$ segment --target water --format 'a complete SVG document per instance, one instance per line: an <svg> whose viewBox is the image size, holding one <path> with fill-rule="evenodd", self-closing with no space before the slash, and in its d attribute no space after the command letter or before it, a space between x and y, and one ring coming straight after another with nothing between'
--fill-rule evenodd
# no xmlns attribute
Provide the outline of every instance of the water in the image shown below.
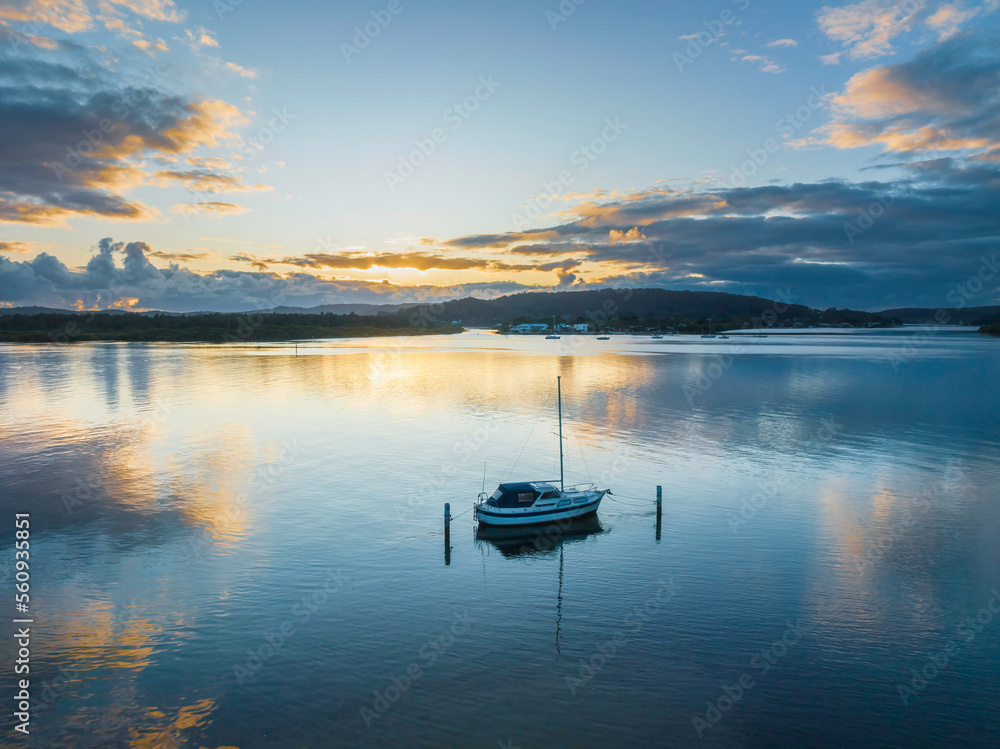
<svg viewBox="0 0 1000 749"><path fill-rule="evenodd" d="M317 342L299 348L112 344L0 347L0 539L13 548L13 512L31 513L32 718L29 746L243 747L372 746L564 747L633 746L997 746L1000 736L1000 501L996 417L1000 410L1000 343L971 333L946 331L923 337L910 330L722 340L683 338L549 341L489 335ZM599 480L616 492L601 507L598 524L521 539L477 539L470 507L484 480L491 491L522 448L512 479L556 477L555 376L562 375L568 482ZM3 637L3 695L13 694L11 637ZM455 515L446 565L442 521L445 501ZM11 551L3 561L4 597L13 595ZM664 486L662 527L656 532L655 485Z"/></svg>

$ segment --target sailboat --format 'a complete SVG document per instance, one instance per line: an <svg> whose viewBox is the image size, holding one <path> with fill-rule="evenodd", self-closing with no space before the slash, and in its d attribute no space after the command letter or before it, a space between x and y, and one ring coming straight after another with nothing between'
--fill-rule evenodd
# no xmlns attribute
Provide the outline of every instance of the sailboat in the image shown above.
<svg viewBox="0 0 1000 749"><path fill-rule="evenodd" d="M710 333L701 335L702 338L715 338L717 337L714 331L711 319L709 319L710 329Z"/></svg>
<svg viewBox="0 0 1000 749"><path fill-rule="evenodd" d="M556 334L557 327L556 329L555 315L553 318L553 323L552 330L553 328L553 333L546 336L546 339L560 339L560 335Z"/></svg>
<svg viewBox="0 0 1000 749"><path fill-rule="evenodd" d="M599 490L595 483L580 484L568 487L564 485L561 391L561 377L557 377L560 477L557 487L553 480L526 481L501 483L491 496L482 491L474 507L476 517L481 526L520 526L541 523L550 523L562 520L583 517L596 513L603 497L610 493L610 489Z"/></svg>

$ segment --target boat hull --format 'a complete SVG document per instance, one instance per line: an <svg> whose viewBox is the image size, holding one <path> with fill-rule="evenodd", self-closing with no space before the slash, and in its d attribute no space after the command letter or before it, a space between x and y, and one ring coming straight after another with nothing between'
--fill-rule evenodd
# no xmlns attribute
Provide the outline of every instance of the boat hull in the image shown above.
<svg viewBox="0 0 1000 749"><path fill-rule="evenodd" d="M588 498L587 502L566 507L540 510L532 508L526 508L522 510L504 512L494 508L483 508L477 507L476 516L480 526L503 527L524 526L528 525L545 524L570 519L582 518L596 513L606 491L595 492L597 498Z"/></svg>

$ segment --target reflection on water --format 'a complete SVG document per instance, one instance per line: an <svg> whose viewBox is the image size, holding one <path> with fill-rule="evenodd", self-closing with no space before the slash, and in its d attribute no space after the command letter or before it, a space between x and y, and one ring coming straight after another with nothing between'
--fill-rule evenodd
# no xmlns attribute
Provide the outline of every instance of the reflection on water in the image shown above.
<svg viewBox="0 0 1000 749"><path fill-rule="evenodd" d="M897 689L989 602L1000 581L1000 471L997 466L1000 358L996 342L969 333L944 332L899 360L907 331L811 335L724 342L689 338L542 341L490 335L314 342L298 347L110 344L0 346L0 532L11 539L13 512L32 513L33 681L38 708L32 734L39 746L103 745L223 747L359 745L539 746L674 745L997 745L1000 704L1000 615L961 647L948 666L906 705ZM526 531L476 529L470 509L481 486L510 477L558 475L554 397L555 377L562 376L567 482L594 480L615 489L595 518ZM701 739L691 721L746 671L757 685ZM413 663L423 674L368 726L358 712ZM800 620L809 632L764 674L751 661ZM626 641L576 693L566 685L615 633ZM441 562L442 505L452 506L450 565ZM441 646L457 611L474 618L468 634ZM677 585L670 603L647 613L665 579ZM664 486L662 529L655 530L655 485ZM350 582L329 592L322 586L335 573Z"/></svg>
<svg viewBox="0 0 1000 749"><path fill-rule="evenodd" d="M584 541L589 537L606 533L596 515L583 518L519 528L515 527L502 527L478 526L475 531L476 541L487 543L507 558L528 557L545 557L558 553L564 544Z"/></svg>

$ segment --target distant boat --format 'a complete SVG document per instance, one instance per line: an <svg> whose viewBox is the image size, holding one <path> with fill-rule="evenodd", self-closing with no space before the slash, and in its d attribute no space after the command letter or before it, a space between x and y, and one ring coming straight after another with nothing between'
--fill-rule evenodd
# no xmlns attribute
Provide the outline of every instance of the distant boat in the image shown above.
<svg viewBox="0 0 1000 749"><path fill-rule="evenodd" d="M723 334L716 336L720 339L728 339L731 337L730 336L726 334Z"/></svg>
<svg viewBox="0 0 1000 749"><path fill-rule="evenodd" d="M491 496L482 491L474 507L476 518L482 526L514 526L553 522L567 519L584 517L596 513L601 501L610 489L601 490L593 483L576 485L568 488L564 486L561 401L561 377L558 377L559 448L560 466L560 476L558 488L553 481L525 481L509 483L501 483Z"/></svg>
<svg viewBox="0 0 1000 749"><path fill-rule="evenodd" d="M716 334L714 333L714 329L712 325L712 321L713 320L709 319L710 328L710 332L701 336L703 338L717 338Z"/></svg>
<svg viewBox="0 0 1000 749"><path fill-rule="evenodd" d="M553 333L546 336L545 338L548 340L560 339L562 337L555 333L557 329L556 327L555 316L553 316L553 323L552 330L553 328Z"/></svg>
<svg viewBox="0 0 1000 749"><path fill-rule="evenodd" d="M662 339L663 337L663 335L659 334L653 334L651 337L651 338L656 339Z"/></svg>
<svg viewBox="0 0 1000 749"><path fill-rule="evenodd" d="M603 336L599 336L598 335L597 340L610 340L610 336L605 336L607 335Z"/></svg>
<svg viewBox="0 0 1000 749"><path fill-rule="evenodd" d="M559 335L554 334L550 334L544 337L548 340L560 339L562 337Z"/></svg>

